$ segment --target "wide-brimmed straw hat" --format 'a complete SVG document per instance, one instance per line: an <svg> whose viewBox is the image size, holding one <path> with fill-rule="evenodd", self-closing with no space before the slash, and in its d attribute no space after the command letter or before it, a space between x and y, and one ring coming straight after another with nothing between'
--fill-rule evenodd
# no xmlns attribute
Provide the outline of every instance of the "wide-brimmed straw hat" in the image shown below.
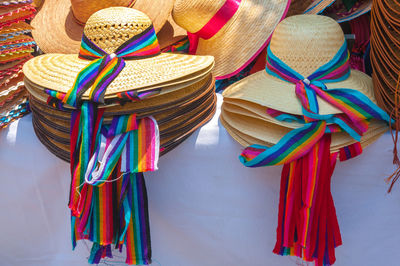
<svg viewBox="0 0 400 266"><path fill-rule="evenodd" d="M123 69L108 87L105 93L105 98L109 98L116 97L116 93L135 90L148 90L162 86L166 87L183 83L197 78L203 75L213 67L214 61L213 56L196 56L179 54L163 53L151 57L134 60L125 60L126 65ZM85 26L84 33L86 37L107 53L112 54L121 44L151 27L152 23L149 17L143 13L137 10L120 7L114 7L99 11L92 15ZM61 93L65 93L69 91L75 80L79 72L91 62L90 60L80 59L77 54L45 54L32 59L25 64L23 70L27 79L36 86L43 89L53 89ZM84 94L83 99L87 98L88 91ZM124 16L120 16L120 12L124 12Z"/></svg>
<svg viewBox="0 0 400 266"><path fill-rule="evenodd" d="M282 23L278 25L271 39L270 48L273 53L291 68L303 76L307 77L320 67L330 61L335 55L344 43L344 35L340 26L328 17L311 15L304 19L303 20L301 15L288 18ZM294 85L271 75L264 70L251 75L232 85L224 91L224 97L231 101L238 100L243 100L281 111L286 113L302 115L302 107L295 93ZM374 101L372 79L366 74L356 70L351 70L351 74L347 79L338 82L326 83L327 89L340 88L348 88L360 91L369 98ZM318 100L320 114L332 114L341 113L338 109L324 101Z"/></svg>
<svg viewBox="0 0 400 266"><path fill-rule="evenodd" d="M302 123L279 121L267 113L267 108L293 115L303 115L302 105L296 94L294 84L275 77L263 70L247 77L229 87L223 92L224 100L222 108L221 121L234 138L242 145L258 144L270 146L274 145L292 129L304 127ZM278 25L271 39L270 48L271 52L289 67L304 77L307 77L318 69L332 60L343 46L344 41L344 35L339 24L329 17L312 15L301 15L288 18ZM372 81L368 75L356 70L351 70L350 75L342 81L325 83L328 89L341 88L353 89L362 93L375 103ZM374 139L387 131L386 123L373 120L368 130L361 139L361 145L368 145ZM356 140L350 137L346 132L332 133L333 139L332 149L336 151L340 148L356 142ZM320 115L341 114L341 111L317 96Z"/></svg>
<svg viewBox="0 0 400 266"><path fill-rule="evenodd" d="M175 22L194 36L199 37L195 54L202 55L214 55L216 64L213 72L217 79L221 79L230 77L238 73L252 61L265 47L272 32L281 19L283 19L289 7L290 1L286 0L278 0L274 1L262 0L243 0L239 1L227 0L194 0L190 1L180 0L176 0L172 14ZM191 39L191 49L193 49L194 42Z"/></svg>
<svg viewBox="0 0 400 266"><path fill-rule="evenodd" d="M174 0L149 1L145 0L45 0L40 10L33 20L32 25L34 28L32 34L41 50L46 53L63 53L65 54L78 52L83 31L84 25L92 14L101 9L116 6L127 7L131 7L141 11L148 15L153 22L156 32L159 32L167 21L172 10Z"/></svg>

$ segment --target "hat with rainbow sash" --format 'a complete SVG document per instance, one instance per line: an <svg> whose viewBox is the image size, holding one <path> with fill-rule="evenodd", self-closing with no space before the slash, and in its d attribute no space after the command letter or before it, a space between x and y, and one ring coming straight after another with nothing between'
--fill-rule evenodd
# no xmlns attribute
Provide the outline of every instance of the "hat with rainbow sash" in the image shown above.
<svg viewBox="0 0 400 266"><path fill-rule="evenodd" d="M332 265L335 261L335 247L342 244L341 237L330 188L330 180L337 160L343 161L360 154L363 148L374 141L388 129L389 116L375 104L371 78L362 72L350 69L349 56L343 32L339 24L329 17L314 15L299 15L287 18L280 23L273 34L267 53L267 61L265 70L255 73L232 85L225 90L220 120L232 137L240 143L247 146L239 156L240 161L247 167L256 167L274 165L283 165L281 184L277 238L274 253L281 255L292 255L300 257L307 261L315 261L316 265Z"/></svg>
<svg viewBox="0 0 400 266"><path fill-rule="evenodd" d="M24 66L25 79L32 103L33 122L37 136L52 152L65 159L65 151L69 156L71 175L70 197L68 205L71 211L71 225L73 248L80 239L87 239L93 242L88 263L98 264L102 258L112 256L111 251L113 247L121 251L126 246L126 264L151 264L151 243L144 172L157 170L157 164L160 153L180 143L215 112L214 79L210 73L214 64L213 56L197 56L167 53L161 53L154 27L150 18L145 14L135 9L123 7L114 7L99 10L89 18L85 26L79 54L45 54L29 60Z"/></svg>

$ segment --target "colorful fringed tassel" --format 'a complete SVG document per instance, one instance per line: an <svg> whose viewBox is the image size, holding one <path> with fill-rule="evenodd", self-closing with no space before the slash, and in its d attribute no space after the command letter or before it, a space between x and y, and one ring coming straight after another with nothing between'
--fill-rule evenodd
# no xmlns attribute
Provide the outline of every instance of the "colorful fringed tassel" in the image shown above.
<svg viewBox="0 0 400 266"><path fill-rule="evenodd" d="M157 169L159 146L159 133L156 121L150 116L137 121L135 115L128 115L115 117L109 126L103 125L103 111L91 103L84 102L80 111L73 111L71 123L71 170L72 176L70 200L69 206L71 210L72 237L73 249L79 239L87 239L93 242L89 262L96 265L102 258L112 257L111 244L121 252L124 245L127 249L126 263L141 265L151 263L151 247L149 221L147 203L147 195L143 173L147 171L153 171Z"/></svg>
<svg viewBox="0 0 400 266"><path fill-rule="evenodd" d="M322 265L331 265L336 261L334 249L342 243L335 209L331 193L330 186L331 177L335 166L336 158L337 154L331 156L330 151L330 134L326 134L310 151L309 153L299 159L284 165L282 172L279 209L279 216L277 232L277 241L273 252L280 255L290 255L299 257L306 261L314 261L317 266Z"/></svg>

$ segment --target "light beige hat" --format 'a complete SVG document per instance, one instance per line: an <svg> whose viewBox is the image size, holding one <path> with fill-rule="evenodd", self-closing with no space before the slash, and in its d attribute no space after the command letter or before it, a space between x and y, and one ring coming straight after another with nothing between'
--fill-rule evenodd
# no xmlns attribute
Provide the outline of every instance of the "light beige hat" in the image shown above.
<svg viewBox="0 0 400 266"><path fill-rule="evenodd" d="M126 65L123 69L107 88L105 94L105 98L109 98L116 97L117 93L128 91L148 90L154 88L166 87L183 83L203 76L210 71L214 64L214 60L212 56L197 56L167 53L162 53L148 58L132 60L125 60ZM91 16L85 26L84 33L92 42L107 53L112 54L123 43L151 27L152 23L149 17L140 11L133 9L121 7L112 7L97 12ZM80 59L77 54L46 54L34 58L30 60L24 65L23 70L26 78L36 87L44 89L52 89L64 94L69 91L74 83L78 73L91 62L90 60ZM83 95L83 99L87 99L88 91Z"/></svg>
<svg viewBox="0 0 400 266"><path fill-rule="evenodd" d="M177 24L191 33L196 36L208 35L208 39L202 38L198 39L197 49L195 49L195 54L202 55L212 55L215 57L216 65L213 72L217 79L227 78L236 74L250 63L262 50L266 45L272 32L288 10L290 1L286 0L275 0L273 1L265 0L176 0L173 10L172 15ZM194 43L191 39L191 46L190 50L194 49Z"/></svg>
<svg viewBox="0 0 400 266"><path fill-rule="evenodd" d="M303 76L307 77L320 67L331 60L342 46L344 42L344 34L339 24L329 17L314 15L296 15L288 18L281 22L276 29L271 39L270 48L273 53L291 68ZM231 101L242 100L257 104L283 112L293 114L302 115L302 107L300 102L295 93L295 85L268 74L265 69L245 78L229 87L223 92L223 96ZM360 91L375 103L372 80L368 75L356 70L351 70L350 76L345 80L338 82L326 83L327 89L340 88L348 88ZM341 112L336 108L318 97L319 111L320 114L335 114Z"/></svg>
<svg viewBox="0 0 400 266"><path fill-rule="evenodd" d="M62 53L66 54L73 53L78 53L84 26L90 16L98 10L113 6L130 7L134 8L143 12L149 16L153 22L156 32L160 31L168 19L172 10L174 0L160 0L156 1L138 0L45 0L40 10L30 24L35 28L32 32L34 38L41 50L46 53Z"/></svg>
<svg viewBox="0 0 400 266"><path fill-rule="evenodd" d="M245 147L255 144L263 145L269 147L271 147L276 144L288 133L293 129L282 125L243 114L228 111L230 107L226 108L225 102L222 107L220 118L221 123L232 137L234 139L240 144ZM360 143L364 148L375 141L388 130L387 124L383 122L375 120L372 120L368 130L362 137ZM358 142L352 138L345 132L332 133L331 152L337 152L341 148Z"/></svg>

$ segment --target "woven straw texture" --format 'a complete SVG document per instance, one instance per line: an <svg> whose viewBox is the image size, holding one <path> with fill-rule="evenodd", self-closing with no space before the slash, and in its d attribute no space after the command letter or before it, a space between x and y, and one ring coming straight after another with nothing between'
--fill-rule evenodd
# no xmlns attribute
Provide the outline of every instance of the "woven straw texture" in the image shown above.
<svg viewBox="0 0 400 266"><path fill-rule="evenodd" d="M232 76L239 69L246 66L257 55L261 52L272 32L284 15L289 3L289 0L242 0L238 9L231 19L224 25L218 33L208 40L200 39L197 48L196 54L201 55L212 55L215 57L216 65L213 72L217 78ZM172 14L176 23L188 31L194 33L201 29L214 15L225 2L222 0L194 0L190 1L182 0L176 0Z"/></svg>
<svg viewBox="0 0 400 266"><path fill-rule="evenodd" d="M144 116L153 115L159 124L160 132L161 155L171 150L184 140L199 127L211 119L215 112L216 100L214 80L210 75L205 78L187 87L160 96L156 96L143 100L139 102L131 103L132 106L136 104L142 107L134 111L130 109L130 113L136 112L139 118ZM32 93L30 99L33 115L33 123L36 134L42 143L54 154L64 160L69 161L69 151L70 111L65 111L57 110L43 103L41 99L37 99ZM105 123L110 123L112 116L110 110L116 107L111 107L105 109ZM125 109L127 103L120 108Z"/></svg>
<svg viewBox="0 0 400 266"><path fill-rule="evenodd" d="M170 15L173 5L173 0L161 0L157 1L139 0L134 1L130 0L45 0L44 4L36 16L32 21L32 25L35 29L31 32L41 50L46 53L62 53L66 54L79 52L80 42L84 28L83 25L92 14L101 9L114 6L130 6L143 12L148 15L153 23L156 32L160 31Z"/></svg>
<svg viewBox="0 0 400 266"><path fill-rule="evenodd" d="M314 15L299 15L290 17L281 22L276 29L271 39L271 49L274 54L293 69L305 77L311 74L321 66L325 64L331 60L343 44L344 40L344 35L339 25L332 19L327 17ZM243 100L288 113L301 115L302 111L300 102L295 94L295 85L272 76L263 70L247 77L224 90L223 97L232 100ZM360 91L374 101L372 81L369 76L353 69L349 78L343 81L334 83L325 83L329 89L336 88L348 88ZM332 114L339 113L339 110L319 99L320 114Z"/></svg>
<svg viewBox="0 0 400 266"><path fill-rule="evenodd" d="M276 144L285 135L292 129L262 120L247 116L229 112L225 109L223 104L220 119L221 122L231 136L240 144L245 147L254 144L264 145L270 147ZM386 124L380 121L373 120L368 130L361 139L360 143L364 148L373 142L388 130L388 128ZM333 133L332 137L331 152L337 152L341 148L357 142L344 132L339 133Z"/></svg>
<svg viewBox="0 0 400 266"><path fill-rule="evenodd" d="M126 60L126 65L116 79L111 83L106 92L106 97L114 97L117 92L157 87L183 83L197 78L210 71L214 64L214 60L212 56L195 56L179 54L164 53L150 58L135 60ZM126 40L143 31L146 25L150 25L152 21L143 13L133 9L115 7L101 10L95 13L88 21L85 27L85 34L97 45L107 52L111 53ZM48 54L36 57L28 61L23 68L24 73L28 80L39 87L52 89L66 93L71 87L74 82L77 75L82 69L91 62L87 60L79 59L77 55ZM88 95L89 91L87 91L84 98Z"/></svg>

